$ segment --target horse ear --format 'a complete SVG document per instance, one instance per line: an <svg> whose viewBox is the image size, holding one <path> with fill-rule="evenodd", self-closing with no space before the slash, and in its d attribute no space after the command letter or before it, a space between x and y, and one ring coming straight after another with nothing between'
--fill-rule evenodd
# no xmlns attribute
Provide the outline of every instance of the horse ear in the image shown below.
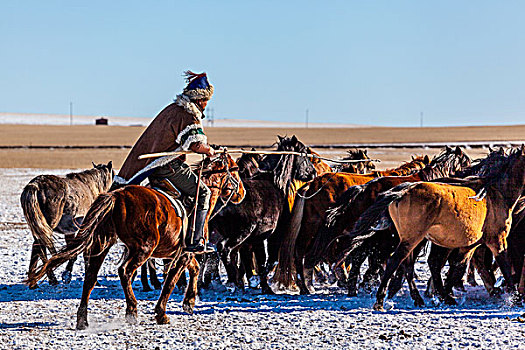
<svg viewBox="0 0 525 350"><path fill-rule="evenodd" d="M367 155L367 150L364 150L364 154Z"/></svg>
<svg viewBox="0 0 525 350"><path fill-rule="evenodd" d="M460 155L463 153L460 147L458 146L456 146L454 154L459 156Z"/></svg>
<svg viewBox="0 0 525 350"><path fill-rule="evenodd" d="M524 155L525 155L525 144L522 144L521 147L521 154Z"/></svg>
<svg viewBox="0 0 525 350"><path fill-rule="evenodd" d="M411 160L414 160L415 158L413 154L411 157Z"/></svg>
<svg viewBox="0 0 525 350"><path fill-rule="evenodd" d="M93 168L96 168L96 164L92 161L92 164Z"/></svg>
<svg viewBox="0 0 525 350"><path fill-rule="evenodd" d="M108 169L110 169L111 171L112 167L112 161L109 161L107 165Z"/></svg>
<svg viewBox="0 0 525 350"><path fill-rule="evenodd" d="M448 153L449 152L453 150L447 145L446 144L445 149Z"/></svg>
<svg viewBox="0 0 525 350"><path fill-rule="evenodd" d="M257 150L253 147L252 146L251 151L255 151Z"/></svg>
<svg viewBox="0 0 525 350"><path fill-rule="evenodd" d="M296 136L297 135L293 135L291 141L293 142L297 142L298 140Z"/></svg>
<svg viewBox="0 0 525 350"><path fill-rule="evenodd" d="M280 143L281 142L282 142L284 138L285 137L283 137L279 135L277 135Z"/></svg>
<svg viewBox="0 0 525 350"><path fill-rule="evenodd" d="M430 160L427 154L426 156L425 154L424 161L427 165L428 164L430 163Z"/></svg>

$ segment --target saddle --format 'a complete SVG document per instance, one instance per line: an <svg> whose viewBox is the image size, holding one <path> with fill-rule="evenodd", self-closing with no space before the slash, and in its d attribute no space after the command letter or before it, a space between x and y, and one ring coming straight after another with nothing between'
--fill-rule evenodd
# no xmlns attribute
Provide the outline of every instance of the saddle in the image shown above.
<svg viewBox="0 0 525 350"><path fill-rule="evenodd" d="M187 232L189 227L188 222L188 213L192 214L191 213L193 209L193 198L188 196L184 196L181 191L177 189L173 183L167 179L151 179L148 187L152 188L167 197L178 216L182 218L182 227L181 232L183 245L185 246Z"/></svg>

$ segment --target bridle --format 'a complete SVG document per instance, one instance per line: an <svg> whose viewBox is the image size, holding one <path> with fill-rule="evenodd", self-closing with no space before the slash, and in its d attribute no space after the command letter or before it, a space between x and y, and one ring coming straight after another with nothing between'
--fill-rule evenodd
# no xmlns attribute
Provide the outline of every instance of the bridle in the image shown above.
<svg viewBox="0 0 525 350"><path fill-rule="evenodd" d="M238 171L238 165L230 168L227 161L225 163L222 155L212 162L215 162L221 160L226 167L227 168L218 170L212 170L202 171L203 175L206 175L222 173L227 173L227 176L223 177L221 181L220 185L208 186L210 188L215 188L221 190L228 188L231 192L225 201L222 196L217 197L222 201L221 207L213 213L210 217L208 221L212 220L218 213L224 209L231 200L235 193L237 194L240 186L240 182L231 174L231 171ZM233 188L229 188L227 187L230 183L233 184Z"/></svg>

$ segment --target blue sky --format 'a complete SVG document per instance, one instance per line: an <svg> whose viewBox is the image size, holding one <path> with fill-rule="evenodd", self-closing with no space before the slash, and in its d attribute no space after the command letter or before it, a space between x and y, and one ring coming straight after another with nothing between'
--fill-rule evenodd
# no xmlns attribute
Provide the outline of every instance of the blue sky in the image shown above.
<svg viewBox="0 0 525 350"><path fill-rule="evenodd" d="M365 1L50 1L2 1L0 5L0 112L69 113L69 102L73 101L75 114L153 117L185 86L181 73L187 69L207 72L216 92L210 104L217 118L304 121L306 108L311 122L331 122L397 126L419 126L421 111L426 126L506 124L525 124L525 1L374 1Z"/></svg>

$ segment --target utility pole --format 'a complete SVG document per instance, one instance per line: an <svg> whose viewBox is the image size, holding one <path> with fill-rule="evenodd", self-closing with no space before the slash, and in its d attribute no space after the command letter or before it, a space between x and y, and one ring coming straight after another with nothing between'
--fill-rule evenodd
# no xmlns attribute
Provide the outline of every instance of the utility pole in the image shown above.
<svg viewBox="0 0 525 350"><path fill-rule="evenodd" d="M308 123L309 111L310 110L306 109L305 122L305 127L308 128Z"/></svg>
<svg viewBox="0 0 525 350"><path fill-rule="evenodd" d="M73 122L73 104L74 103L70 102L70 126L72 126Z"/></svg>
<svg viewBox="0 0 525 350"><path fill-rule="evenodd" d="M209 126L213 127L214 125L214 108L210 108L209 122Z"/></svg>
<svg viewBox="0 0 525 350"><path fill-rule="evenodd" d="M423 127L423 112L420 112L420 127Z"/></svg>

